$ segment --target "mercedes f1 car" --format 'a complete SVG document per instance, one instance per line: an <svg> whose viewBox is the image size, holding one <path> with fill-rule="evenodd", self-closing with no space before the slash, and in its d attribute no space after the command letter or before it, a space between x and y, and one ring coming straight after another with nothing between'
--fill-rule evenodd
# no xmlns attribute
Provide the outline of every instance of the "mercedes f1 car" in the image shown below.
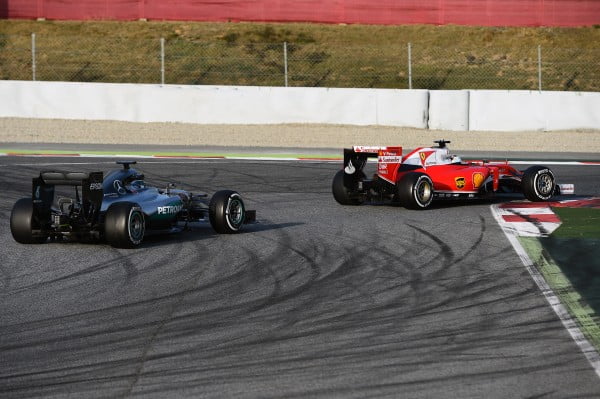
<svg viewBox="0 0 600 399"><path fill-rule="evenodd" d="M217 233L238 233L246 222L255 221L255 211L246 210L243 199L237 192L229 190L218 191L208 200L207 194L197 194L174 188L175 184L169 184L165 189L145 185L144 175L130 166L136 161L117 161L124 168L111 171L105 178L102 172L75 172L43 171L32 181L32 196L18 200L13 207L10 219L10 228L14 239L20 243L45 243L48 239L59 240L66 238L74 240L104 240L114 247L131 248L140 245L146 233L150 231L179 231L189 227L189 223L208 220ZM74 198L55 195L56 186L73 186Z"/></svg>
<svg viewBox="0 0 600 399"><path fill-rule="evenodd" d="M491 162L483 160L475 160L464 162L457 156L451 154L447 145L451 141L437 140L435 147L420 147L403 157L402 147L378 147L358 146L344 150L344 167L335 175L332 185L333 196L338 203L345 205L359 205L367 201L389 201L411 209L424 209L429 207L434 199L465 199L490 198L499 193L521 193L531 201L547 201L557 194L574 194L574 184L556 184L554 175L550 169L544 166L532 166L524 171L519 171L507 162ZM363 171L368 158L377 158L377 170L372 179L368 179Z"/></svg>

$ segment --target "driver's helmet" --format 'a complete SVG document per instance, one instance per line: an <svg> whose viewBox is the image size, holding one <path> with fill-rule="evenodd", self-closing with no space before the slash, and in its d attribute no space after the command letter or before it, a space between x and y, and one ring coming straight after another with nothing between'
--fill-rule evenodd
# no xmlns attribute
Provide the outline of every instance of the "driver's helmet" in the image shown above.
<svg viewBox="0 0 600 399"><path fill-rule="evenodd" d="M126 187L128 190L133 192L141 190L145 188L145 182L142 180L132 180L134 181L130 181L126 186Z"/></svg>
<svg viewBox="0 0 600 399"><path fill-rule="evenodd" d="M457 163L461 163L462 161L460 157L456 155L452 155L451 158L451 163L453 164Z"/></svg>
<svg viewBox="0 0 600 399"><path fill-rule="evenodd" d="M135 192L145 188L144 175L142 174L134 173L124 179L124 184L126 189L130 192Z"/></svg>

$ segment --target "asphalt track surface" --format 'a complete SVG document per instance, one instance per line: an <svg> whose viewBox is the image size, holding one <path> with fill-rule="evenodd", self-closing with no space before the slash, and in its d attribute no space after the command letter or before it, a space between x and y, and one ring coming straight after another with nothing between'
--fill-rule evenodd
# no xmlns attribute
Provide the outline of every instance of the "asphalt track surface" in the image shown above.
<svg viewBox="0 0 600 399"><path fill-rule="evenodd" d="M369 397L465 398L600 397L600 380L548 304L491 215L489 202L442 204L423 212L382 205L343 207L334 202L330 192L331 180L340 163L209 160L143 160L138 163L148 182L163 186L172 181L182 188L211 193L222 188L237 189L258 213L258 221L239 235L216 235L207 224L185 234L148 237L138 250L115 249L103 244L61 243L22 245L12 241L8 222L13 203L31 192L31 179L42 169L105 171L113 168L112 159L1 157L0 164L1 199L0 250L0 398L45 397L258 397L265 398L324 397L364 398ZM600 194L600 166L555 166L551 167L561 182L574 182L580 195Z"/></svg>

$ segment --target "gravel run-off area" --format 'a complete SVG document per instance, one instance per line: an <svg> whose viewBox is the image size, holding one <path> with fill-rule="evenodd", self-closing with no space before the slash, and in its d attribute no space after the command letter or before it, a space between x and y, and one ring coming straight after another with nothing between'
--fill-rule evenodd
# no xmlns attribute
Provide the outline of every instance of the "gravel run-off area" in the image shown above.
<svg viewBox="0 0 600 399"><path fill-rule="evenodd" d="M323 148L340 148L355 145L398 145L408 148L428 145L437 139L450 139L454 150L500 151L567 152L600 153L600 130L539 131L507 132L445 131L383 126L317 125L304 124L274 125L207 125L176 123L139 123L111 121L0 118L0 143L45 143L169 145L188 146L230 146L256 148L262 147Z"/></svg>

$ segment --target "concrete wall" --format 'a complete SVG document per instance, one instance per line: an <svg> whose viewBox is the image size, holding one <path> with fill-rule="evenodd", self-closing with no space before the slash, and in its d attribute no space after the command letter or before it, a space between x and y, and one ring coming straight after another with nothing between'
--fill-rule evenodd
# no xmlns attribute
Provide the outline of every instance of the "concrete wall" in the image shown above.
<svg viewBox="0 0 600 399"><path fill-rule="evenodd" d="M542 130L546 131L568 129L600 129L600 92L553 92L523 91L477 90L470 91L469 112L469 130L488 131Z"/></svg>
<svg viewBox="0 0 600 399"><path fill-rule="evenodd" d="M423 90L261 87L235 86L190 86L166 85L12 81L0 81L0 117L100 120L115 120L137 122L176 122L206 124L271 124L304 123L397 126L445 130L508 131L529 130L600 129L600 92L547 92L525 91L473 90L429 91Z"/></svg>
<svg viewBox="0 0 600 399"><path fill-rule="evenodd" d="M428 127L431 129L459 131L469 131L469 116L470 92L467 90L437 90L429 92L429 107L428 111L429 115Z"/></svg>
<svg viewBox="0 0 600 399"><path fill-rule="evenodd" d="M395 90L304 88L231 86L194 86L131 84L114 84L16 81L0 81L0 117L106 120L115 120L137 122L159 122L163 121L208 124L267 124L306 123L407 126L421 128L427 128L428 91L424 90Z"/></svg>

